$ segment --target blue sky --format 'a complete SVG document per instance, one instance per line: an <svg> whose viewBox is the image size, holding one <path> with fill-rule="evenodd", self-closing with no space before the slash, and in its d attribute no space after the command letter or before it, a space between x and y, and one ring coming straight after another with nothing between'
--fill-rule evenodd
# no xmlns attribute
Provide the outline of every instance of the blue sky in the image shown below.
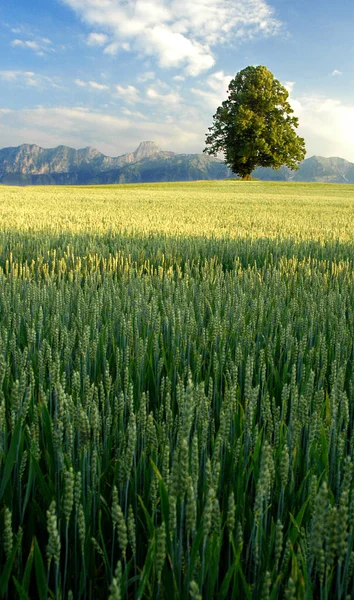
<svg viewBox="0 0 354 600"><path fill-rule="evenodd" d="M308 155L339 156L354 161L354 0L340 0L336 4L327 0L197 0L190 2L179 0L0 0L0 147L31 143L49 147L65 144L78 148L90 145L109 155L118 155L135 149L141 140L153 140L164 149L180 152L202 152L205 134L217 107L225 97L228 84L236 72L249 65L265 64L289 90L291 102L300 122L299 133L305 137Z"/></svg>

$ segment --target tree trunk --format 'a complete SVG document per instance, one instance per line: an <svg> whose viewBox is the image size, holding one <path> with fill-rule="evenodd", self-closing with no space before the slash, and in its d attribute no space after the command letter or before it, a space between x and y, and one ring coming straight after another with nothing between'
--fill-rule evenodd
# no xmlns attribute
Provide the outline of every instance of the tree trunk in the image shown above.
<svg viewBox="0 0 354 600"><path fill-rule="evenodd" d="M244 175L242 179L246 181L252 180L251 179L251 174L249 173L245 175Z"/></svg>

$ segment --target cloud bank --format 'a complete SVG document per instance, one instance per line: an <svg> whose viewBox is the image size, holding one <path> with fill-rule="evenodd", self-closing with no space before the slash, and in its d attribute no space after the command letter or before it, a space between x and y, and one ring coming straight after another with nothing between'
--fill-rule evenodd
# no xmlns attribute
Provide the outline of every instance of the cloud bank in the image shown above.
<svg viewBox="0 0 354 600"><path fill-rule="evenodd" d="M338 156L354 162L354 148L353 144L354 134L354 104L348 104L344 103L339 100L317 96L302 96L295 98L291 98L290 101L297 117L299 118L299 125L298 132L305 140L307 151L307 156L315 155L326 156Z"/></svg>
<svg viewBox="0 0 354 600"><path fill-rule="evenodd" d="M23 143L35 143L44 147L52 147L63 144L78 148L86 146L93 146L107 155L116 156L135 149L142 140L147 139L153 140L163 148L179 152L192 151L199 147L204 133L204 125L189 121L185 121L180 124L171 122L167 119L145 120L144 115L139 116L139 112L123 111L121 115L107 114L103 112L91 110L85 107L61 107L53 108L37 107L39 108L13 110L0 108L0 147L19 145Z"/></svg>

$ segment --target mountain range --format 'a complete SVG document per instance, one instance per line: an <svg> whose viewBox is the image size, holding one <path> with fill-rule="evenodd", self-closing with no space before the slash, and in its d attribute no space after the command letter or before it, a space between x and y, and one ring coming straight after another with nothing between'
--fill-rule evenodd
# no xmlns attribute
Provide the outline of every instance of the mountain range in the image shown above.
<svg viewBox="0 0 354 600"><path fill-rule="evenodd" d="M168 151L162 151L153 141L141 142L136 151L116 157L108 157L91 147L77 150L66 146L60 146L50 149L45 149L35 145L26 144L16 147L4 148L0 150L0 183L10 185L69 185L129 183L168 181L182 181L224 179L235 177L221 160L202 154L179 154ZM278 171L268 168L257 168L252 175L259 180L347 183L354 183L354 164L340 158L327 158L314 156L303 161L298 171L292 171L284 166Z"/></svg>

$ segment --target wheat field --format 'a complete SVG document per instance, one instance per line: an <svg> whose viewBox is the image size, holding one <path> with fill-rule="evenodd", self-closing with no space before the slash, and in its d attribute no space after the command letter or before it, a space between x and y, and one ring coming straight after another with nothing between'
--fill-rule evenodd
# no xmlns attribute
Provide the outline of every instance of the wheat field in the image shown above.
<svg viewBox="0 0 354 600"><path fill-rule="evenodd" d="M354 591L354 186L340 185L245 182L232 181L81 187L0 188L0 599L187 599L308 600L352 599Z"/></svg>

